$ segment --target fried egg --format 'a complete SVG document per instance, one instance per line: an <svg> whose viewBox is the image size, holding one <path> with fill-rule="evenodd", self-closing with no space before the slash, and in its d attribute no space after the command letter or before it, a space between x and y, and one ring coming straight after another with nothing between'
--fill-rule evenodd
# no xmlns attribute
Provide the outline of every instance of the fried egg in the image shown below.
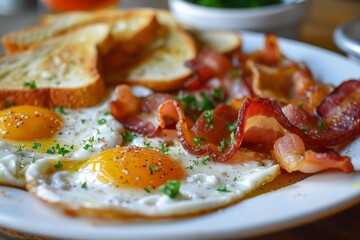
<svg viewBox="0 0 360 240"><path fill-rule="evenodd" d="M0 110L0 184L21 187L25 187L25 180L24 175L28 166L41 159L48 161L57 160L65 157L70 160L79 160L86 159L105 150L121 144L122 138L118 131L122 131L122 126L108 112L109 98L102 103L94 107L77 110L66 109L62 107L52 110L40 107L32 106L18 106Z"/></svg>
<svg viewBox="0 0 360 240"><path fill-rule="evenodd" d="M138 136L134 138L130 145L109 149L82 162L78 161L61 160L62 168L55 168L54 163L44 160L38 161L30 166L26 173L27 189L36 196L46 202L59 207L73 214L90 215L101 217L111 217L138 216L156 218L190 215L214 210L238 201L244 198L247 194L265 183L273 180L280 172L280 167L270 159L255 160L249 159L224 163L211 161L207 156L197 157L186 152L177 139L170 136L149 139Z"/></svg>

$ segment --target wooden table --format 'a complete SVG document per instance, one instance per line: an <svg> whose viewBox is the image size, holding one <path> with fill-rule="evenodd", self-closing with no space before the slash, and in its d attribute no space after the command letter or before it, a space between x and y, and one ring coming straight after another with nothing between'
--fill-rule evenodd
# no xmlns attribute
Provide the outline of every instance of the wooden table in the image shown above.
<svg viewBox="0 0 360 240"><path fill-rule="evenodd" d="M320 47L341 53L336 47L333 42L333 32L336 27L343 22L360 16L360 0L311 0L312 4L309 12L303 24L301 33L300 40ZM255 238L251 238L251 240L280 240L327 239L360 239L360 203L350 209L329 217L306 225L291 229ZM7 239L16 240L20 239L37 240L44 240L47 238L37 237L19 233L9 230L0 228L0 240Z"/></svg>

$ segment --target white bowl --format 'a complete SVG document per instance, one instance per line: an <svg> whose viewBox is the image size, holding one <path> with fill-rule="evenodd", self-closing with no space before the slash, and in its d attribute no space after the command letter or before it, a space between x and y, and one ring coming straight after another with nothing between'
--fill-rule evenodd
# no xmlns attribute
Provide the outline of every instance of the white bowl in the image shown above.
<svg viewBox="0 0 360 240"><path fill-rule="evenodd" d="M226 9L213 8L200 6L183 0L169 0L169 7L178 22L186 26L193 27L200 29L225 29L234 31L247 30L259 32L264 32L273 33L282 37L297 38L299 33L300 24L306 13L309 6L309 1L305 0L286 0L281 4L272 5L258 8Z"/></svg>
<svg viewBox="0 0 360 240"><path fill-rule="evenodd" d="M360 16L359 18L346 22L339 26L334 33L334 40L337 46L342 50L347 53L348 56L352 59L353 59L359 63L360 63Z"/></svg>

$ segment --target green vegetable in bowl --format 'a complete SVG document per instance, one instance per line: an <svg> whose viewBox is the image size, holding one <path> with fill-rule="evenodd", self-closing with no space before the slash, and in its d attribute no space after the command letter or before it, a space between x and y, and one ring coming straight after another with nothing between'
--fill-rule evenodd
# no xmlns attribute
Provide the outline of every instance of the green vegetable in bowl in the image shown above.
<svg viewBox="0 0 360 240"><path fill-rule="evenodd" d="M278 4L282 2L282 0L186 0L189 2L203 6L207 7L222 8L252 8L264 6L269 5Z"/></svg>

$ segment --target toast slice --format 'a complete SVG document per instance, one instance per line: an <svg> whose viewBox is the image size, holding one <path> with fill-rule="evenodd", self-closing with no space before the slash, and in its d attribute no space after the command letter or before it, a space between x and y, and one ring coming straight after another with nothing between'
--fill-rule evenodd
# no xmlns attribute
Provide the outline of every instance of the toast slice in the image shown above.
<svg viewBox="0 0 360 240"><path fill-rule="evenodd" d="M6 104L11 103L17 105L37 105L47 107L53 107L63 105L70 108L79 108L91 106L99 102L104 95L105 91L104 82L99 73L98 48L106 45L109 37L110 27L105 24L95 24L80 29L65 35L49 40L34 48L20 53L11 54L0 58L0 106L4 107Z"/></svg>
<svg viewBox="0 0 360 240"><path fill-rule="evenodd" d="M107 85L115 85L125 83L132 85L141 85L157 91L170 91L180 88L184 82L192 73L192 71L184 65L186 61L194 59L196 56L196 49L195 44L191 36L176 26L176 22L173 18L167 11L160 10L155 13L157 13L157 20L161 26L158 31L156 40L148 48L138 60L135 63L131 65L106 74L105 76Z"/></svg>
<svg viewBox="0 0 360 240"><path fill-rule="evenodd" d="M112 10L93 12L75 12L53 15L47 15L41 19L41 24L36 26L10 33L4 36L2 40L7 52L12 53L22 51L38 45L47 40L67 33L72 30L96 23L105 23L111 26L110 37L110 41L105 48L100 49L106 70L110 70L115 69L125 64L127 60L133 55L149 44L154 40L156 31L158 27L155 12L150 10L145 9L142 10L118 11Z"/></svg>

